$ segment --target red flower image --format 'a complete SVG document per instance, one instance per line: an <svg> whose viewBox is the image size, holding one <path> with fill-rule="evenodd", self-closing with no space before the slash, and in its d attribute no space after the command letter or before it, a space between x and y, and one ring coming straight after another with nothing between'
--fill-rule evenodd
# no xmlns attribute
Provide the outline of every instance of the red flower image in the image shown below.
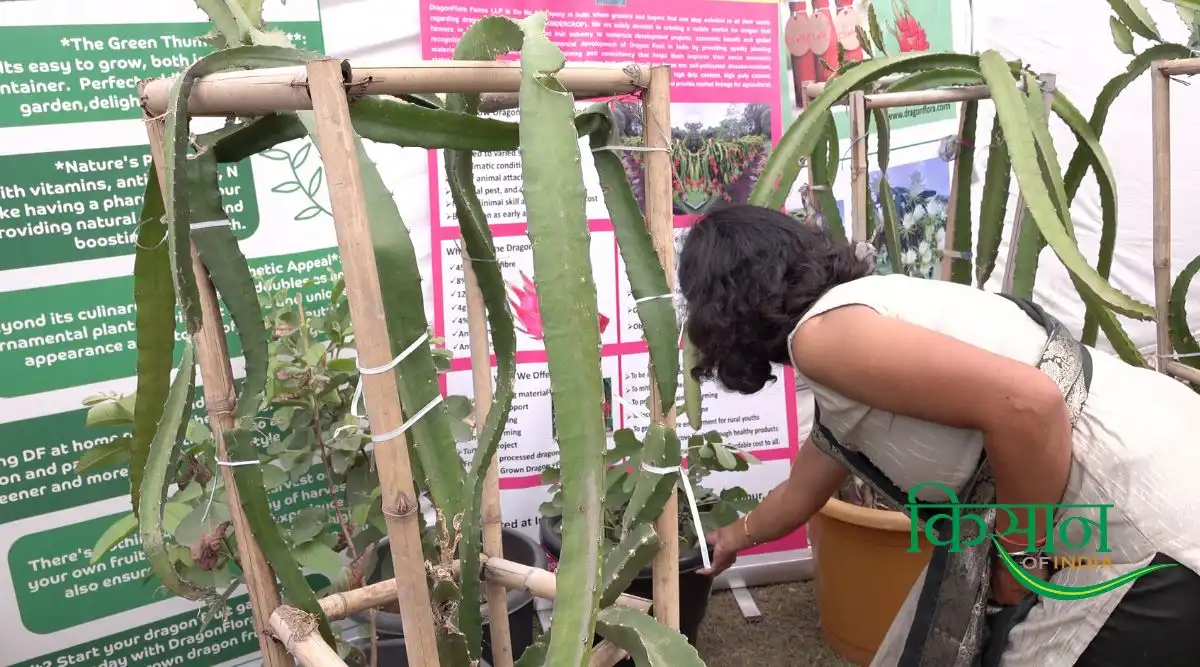
<svg viewBox="0 0 1200 667"><path fill-rule="evenodd" d="M516 286L510 283L508 286L511 293L509 302L513 309L516 316L516 328L523 333L536 340L542 340L544 336L536 287L532 279L521 272L522 286ZM601 334L605 331L610 320L600 312L598 317Z"/></svg>
<svg viewBox="0 0 1200 667"><path fill-rule="evenodd" d="M890 32L897 41L901 52L918 52L927 51L930 47L926 34L921 24L912 14L906 0L902 0L903 12L894 0L892 3L895 20L890 27Z"/></svg>

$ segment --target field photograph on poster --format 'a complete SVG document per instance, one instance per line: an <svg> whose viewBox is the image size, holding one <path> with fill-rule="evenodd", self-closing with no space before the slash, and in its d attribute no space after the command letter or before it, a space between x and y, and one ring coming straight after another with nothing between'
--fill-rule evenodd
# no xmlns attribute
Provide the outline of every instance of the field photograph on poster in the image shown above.
<svg viewBox="0 0 1200 667"><path fill-rule="evenodd" d="M690 216L701 215L720 203L746 203L766 160L771 140L772 124L770 104L753 104L693 103L672 105L671 157L674 170L674 214ZM622 142L625 146L640 146L643 142L642 110L639 103L619 101L612 104L613 114L618 124ZM621 155L640 207L645 206L644 152L628 151Z"/></svg>
<svg viewBox="0 0 1200 667"><path fill-rule="evenodd" d="M824 82L831 78L840 64L839 49L847 61L859 61L871 58L859 42L858 27L869 36L868 6L873 4L887 53L954 51L951 3L939 0L800 0L780 3L780 18L782 25L783 108L792 118L800 112L803 85L810 82ZM955 108L952 103L892 109L888 113L894 130L955 118ZM848 137L848 117L843 109L835 114L840 136Z"/></svg>

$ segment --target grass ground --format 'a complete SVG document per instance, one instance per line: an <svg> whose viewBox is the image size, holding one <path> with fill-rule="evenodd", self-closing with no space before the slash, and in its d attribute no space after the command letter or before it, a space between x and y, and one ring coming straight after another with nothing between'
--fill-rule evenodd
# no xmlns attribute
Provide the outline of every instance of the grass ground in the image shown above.
<svg viewBox="0 0 1200 667"><path fill-rule="evenodd" d="M822 641L819 631L817 609L812 582L795 582L754 588L751 592L762 614L761 620L754 622L745 620L731 594L726 591L714 592L698 640L700 655L708 665L727 667L854 667L854 663L842 659Z"/></svg>

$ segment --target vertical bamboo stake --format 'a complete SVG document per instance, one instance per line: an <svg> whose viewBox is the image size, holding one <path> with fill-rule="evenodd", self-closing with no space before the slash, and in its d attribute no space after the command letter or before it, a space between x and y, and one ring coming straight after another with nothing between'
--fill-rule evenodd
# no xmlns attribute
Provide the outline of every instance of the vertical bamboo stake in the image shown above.
<svg viewBox="0 0 1200 667"><path fill-rule="evenodd" d="M1016 203L1016 214L1011 233L1004 271L1001 290L1005 293L1010 293L1013 285L1017 255L1025 212L1025 198L1023 193L1018 190L1018 195ZM1043 95L1045 109L1048 116L1052 106L1054 93L1056 89L1056 75L1052 74L1039 75L1039 82Z"/></svg>
<svg viewBox="0 0 1200 667"><path fill-rule="evenodd" d="M1156 336L1157 345L1155 366L1158 371L1165 373L1173 350L1169 329L1168 307L1171 294L1171 185L1170 78L1161 70L1162 61L1154 63L1151 69L1152 103L1153 197L1153 274L1155 290Z"/></svg>
<svg viewBox="0 0 1200 667"><path fill-rule="evenodd" d="M940 264L938 279L947 281L951 280L954 261L968 261L967 258L957 256L954 244L957 222L956 216L958 200L960 195L959 188L955 187L958 182L962 169L973 170L973 163L963 164L962 153L963 132L966 118L967 105L963 103L960 107L959 127L956 139L958 146L950 181L951 189L948 204L943 255ZM972 220L965 220L963 224L972 225ZM965 196L971 196L969 190Z"/></svg>
<svg viewBox="0 0 1200 667"><path fill-rule="evenodd" d="M379 367L391 362L392 357L369 221L363 190L354 131L350 120L343 77L343 61L329 58L309 62L307 68L318 142L324 166L359 360L366 367ZM415 496L407 440L403 432L390 441L377 443L374 451L379 470L383 507L394 567L408 659L412 667L439 667L439 662L418 523L418 502ZM363 374L361 380L372 431L377 434L392 432L404 422L394 373Z"/></svg>
<svg viewBox="0 0 1200 667"><path fill-rule="evenodd" d="M869 181L868 148L866 132L866 117L865 94L860 91L850 93L848 100L850 119L852 210L852 228L851 241L856 242L868 241L867 218L867 208L870 204L869 195Z"/></svg>
<svg viewBox="0 0 1200 667"><path fill-rule="evenodd" d="M191 244L191 257L202 313L201 329L195 333L196 348L209 424L216 445L218 460L229 460L223 433L235 427L234 418L236 395L226 339L217 296L196 247ZM240 501L233 470L230 466L218 466L226 492L231 520L237 539L238 555L251 604L252 622L258 638L264 667L289 667L295 663L283 645L273 640L268 632L270 616L280 604L275 575L253 536ZM151 153L165 198L171 196L166 191L166 167L163 146L165 119L145 114L143 118L147 129Z"/></svg>
<svg viewBox="0 0 1200 667"><path fill-rule="evenodd" d="M670 289L675 289L675 243L672 186L673 174L670 147L672 128L670 118L670 90L671 72L669 66L655 66L651 71L649 84L643 96L644 141L647 148L645 163L646 195L646 221ZM672 493L654 526L663 545L653 558L653 596L655 617L670 628L679 629L679 571L678 496ZM677 411L673 405L664 416L655 383L651 382L652 418L674 429Z"/></svg>
<svg viewBox="0 0 1200 667"><path fill-rule="evenodd" d="M477 436L486 421L493 396L490 347L486 308L470 259L463 253L463 270L465 275L468 325L472 366L475 431ZM499 485L499 453L493 456L485 475L481 511L483 538L483 551L487 557L503 558L502 529L502 513ZM507 604L507 591L502 585L486 580L485 587L488 605L493 667L512 667L514 660L511 642Z"/></svg>

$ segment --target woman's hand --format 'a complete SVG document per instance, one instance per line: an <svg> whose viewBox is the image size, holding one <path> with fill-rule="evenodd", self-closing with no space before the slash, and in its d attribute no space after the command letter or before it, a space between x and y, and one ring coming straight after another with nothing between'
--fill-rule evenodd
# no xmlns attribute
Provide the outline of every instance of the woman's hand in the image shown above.
<svg viewBox="0 0 1200 667"><path fill-rule="evenodd" d="M734 564L740 551L749 547L744 524L745 516L735 522L706 535L707 543L713 546L714 552L711 568L699 569L698 573L705 576L716 577Z"/></svg>
<svg viewBox="0 0 1200 667"><path fill-rule="evenodd" d="M991 597L998 604L1002 606L1013 606L1018 604L1026 597L1032 594L1030 590L1020 583L1000 559L996 558L993 563L991 574ZM1046 580L1050 574L1048 568L1039 565L1039 567L1026 569L1027 573L1036 578Z"/></svg>

